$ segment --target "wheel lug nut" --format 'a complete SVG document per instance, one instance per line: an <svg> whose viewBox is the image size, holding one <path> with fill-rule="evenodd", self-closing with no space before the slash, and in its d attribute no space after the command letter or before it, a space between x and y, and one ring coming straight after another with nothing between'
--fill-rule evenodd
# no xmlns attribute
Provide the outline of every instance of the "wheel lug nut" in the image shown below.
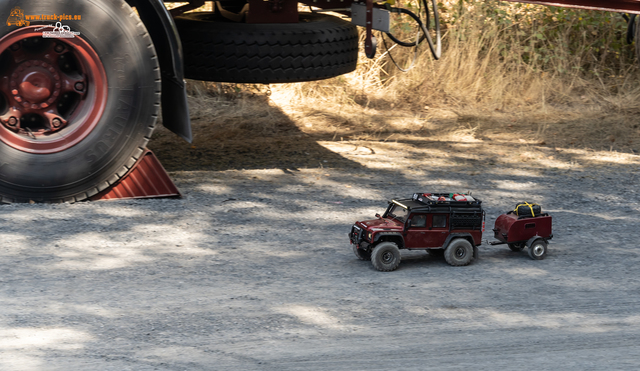
<svg viewBox="0 0 640 371"><path fill-rule="evenodd" d="M22 97L20 96L15 96L15 100L20 103L21 101L22 103Z"/></svg>
<svg viewBox="0 0 640 371"><path fill-rule="evenodd" d="M60 44L57 44L54 49L57 53L60 53L64 51L64 46Z"/></svg>
<svg viewBox="0 0 640 371"><path fill-rule="evenodd" d="M48 106L49 105L45 102L46 103L42 103L41 106L40 104L41 108L47 108Z"/></svg>
<svg viewBox="0 0 640 371"><path fill-rule="evenodd" d="M81 82L77 82L75 85L75 89L78 91L83 91L85 87L84 85L85 84Z"/></svg>
<svg viewBox="0 0 640 371"><path fill-rule="evenodd" d="M12 117L9 118L8 123L11 126L16 126L18 121L17 118L12 116Z"/></svg>
<svg viewBox="0 0 640 371"><path fill-rule="evenodd" d="M52 120L52 124L55 128L59 128L62 124L61 120L58 118L56 118Z"/></svg>
<svg viewBox="0 0 640 371"><path fill-rule="evenodd" d="M17 43L13 43L15 44L11 45L10 49L13 51L18 51L16 50L20 49L20 45Z"/></svg>
<svg viewBox="0 0 640 371"><path fill-rule="evenodd" d="M16 96L20 93L19 92L17 89L13 89L12 92L13 95Z"/></svg>

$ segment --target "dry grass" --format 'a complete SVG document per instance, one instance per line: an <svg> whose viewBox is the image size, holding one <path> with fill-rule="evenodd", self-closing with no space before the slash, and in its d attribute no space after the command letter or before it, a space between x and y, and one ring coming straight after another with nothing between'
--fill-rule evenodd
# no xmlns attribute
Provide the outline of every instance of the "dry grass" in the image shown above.
<svg viewBox="0 0 640 371"><path fill-rule="evenodd" d="M302 117L319 117L318 126L328 125L330 131L344 127L353 133L355 122L360 126L362 136L379 139L390 133L414 134L418 131L430 136L471 129L480 137L517 138L569 147L573 146L626 151L640 147L637 115L640 111L640 76L631 46L621 46L624 55L603 55L602 50L613 46L603 45L599 53L594 52L595 47L571 41L581 25L567 25L564 30L556 30L554 40L548 40L546 44L558 46L552 51L554 58L544 64L542 52L537 60L525 61L527 42L537 31L523 21L518 25L501 25L475 13L467 12L453 25L449 24L444 40L445 49L441 60L434 62L425 46L421 47L420 57L415 68L407 73L399 73L391 64L386 53L379 52L375 60L367 60L361 55L360 65L354 73L331 80L274 87L273 100L290 114ZM603 44L612 43L622 37L620 25L607 25L608 18L599 17L608 30L601 30L608 38ZM392 49L396 59L410 62L412 51ZM519 4L521 8L535 13L547 8ZM545 44L535 43L538 48L545 50ZM579 50L567 49L571 44ZM505 5L515 12L515 6ZM340 112L340 119L335 118L336 112Z"/></svg>

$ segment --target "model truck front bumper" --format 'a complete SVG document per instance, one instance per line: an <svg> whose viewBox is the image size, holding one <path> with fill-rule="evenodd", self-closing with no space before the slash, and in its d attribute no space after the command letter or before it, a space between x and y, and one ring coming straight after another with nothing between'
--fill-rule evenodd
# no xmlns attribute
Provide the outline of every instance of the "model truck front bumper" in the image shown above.
<svg viewBox="0 0 640 371"><path fill-rule="evenodd" d="M355 245L359 245L362 240L363 234L364 233L363 229L357 226L358 225L353 225L349 234L350 243Z"/></svg>
<svg viewBox="0 0 640 371"><path fill-rule="evenodd" d="M349 234L350 244L355 245L360 249L368 250L370 243L366 239L366 235L367 231L357 225L353 225L351 231Z"/></svg>

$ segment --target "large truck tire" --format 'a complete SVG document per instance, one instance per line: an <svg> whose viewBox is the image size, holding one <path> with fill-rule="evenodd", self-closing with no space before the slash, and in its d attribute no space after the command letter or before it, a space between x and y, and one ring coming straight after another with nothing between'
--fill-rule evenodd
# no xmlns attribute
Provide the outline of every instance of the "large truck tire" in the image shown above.
<svg viewBox="0 0 640 371"><path fill-rule="evenodd" d="M62 24L77 35L71 38L44 38L43 31L56 32L50 25L56 21L34 21L27 27L0 25L0 202L54 202L83 200L100 192L124 176L142 154L155 126L160 103L160 72L153 43L144 25L124 0L88 0L67 2L44 0L8 0L0 3L0 14L8 14L18 5L26 15L56 14L77 15L81 19L63 20Z"/></svg>
<svg viewBox="0 0 640 371"><path fill-rule="evenodd" d="M356 67L358 54L358 32L356 26L346 21L330 15L309 13L300 13L300 22L287 24L248 24L229 21L212 12L186 13L175 20L183 44L185 60L185 76L192 79L221 82L250 83L276 83L310 81L330 78L353 71Z"/></svg>

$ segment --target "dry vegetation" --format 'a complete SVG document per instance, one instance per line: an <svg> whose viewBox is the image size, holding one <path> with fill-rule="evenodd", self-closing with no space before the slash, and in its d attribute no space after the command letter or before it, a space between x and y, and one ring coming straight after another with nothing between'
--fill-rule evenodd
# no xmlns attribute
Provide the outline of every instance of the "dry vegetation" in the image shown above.
<svg viewBox="0 0 640 371"><path fill-rule="evenodd" d="M433 60L425 43L419 47L415 67L406 73L400 72L389 59L389 52L401 66L411 65L415 49L393 47L387 52L380 41L376 58L369 61L362 53L357 71L334 79L305 83L263 86L189 82L190 98L195 134L194 145L183 144L161 130L151 147L164 153L163 163L181 151L198 161L194 168L293 167L323 167L320 153L326 153L320 143L335 141L352 143L358 148L365 148L367 142L399 142L416 146L454 146L461 143L481 143L494 145L493 156L512 151L531 152L530 156L515 156L520 161L554 158L547 152L561 149L616 152L632 154L639 152L640 75L633 45L625 44L626 23L619 14L554 8L514 3L463 0L441 2L444 51L440 61ZM396 19L397 32L407 39L415 38L415 27L404 19Z"/></svg>

